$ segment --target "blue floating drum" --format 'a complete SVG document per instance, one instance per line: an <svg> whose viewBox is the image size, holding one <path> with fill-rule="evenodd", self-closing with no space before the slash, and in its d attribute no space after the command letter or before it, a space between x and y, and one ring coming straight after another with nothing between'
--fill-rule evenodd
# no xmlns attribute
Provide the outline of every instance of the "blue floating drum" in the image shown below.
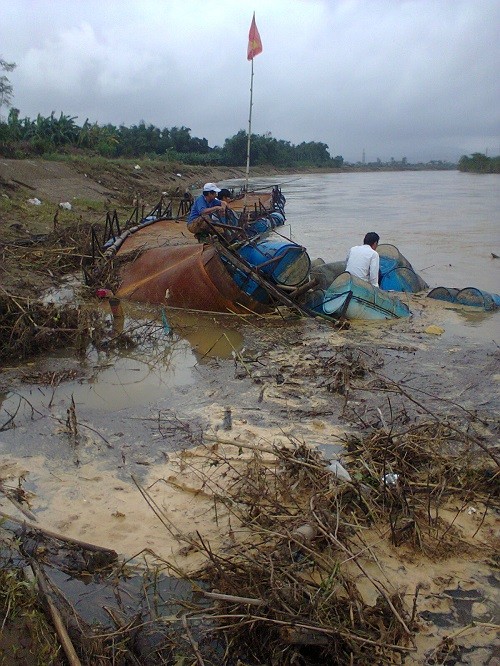
<svg viewBox="0 0 500 666"><path fill-rule="evenodd" d="M311 264L310 259L305 248L288 240L277 237L269 237L254 243L250 243L239 250L240 256L266 276L279 285L294 286L302 284L308 277Z"/></svg>

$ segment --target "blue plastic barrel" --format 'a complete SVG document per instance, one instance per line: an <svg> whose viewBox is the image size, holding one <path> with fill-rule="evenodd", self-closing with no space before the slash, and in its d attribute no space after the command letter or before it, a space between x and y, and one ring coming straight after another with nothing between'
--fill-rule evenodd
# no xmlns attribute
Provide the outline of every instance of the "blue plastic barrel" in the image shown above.
<svg viewBox="0 0 500 666"><path fill-rule="evenodd" d="M247 230L252 235L261 234L271 230L272 226L271 220L264 218L260 218L248 224Z"/></svg>
<svg viewBox="0 0 500 666"><path fill-rule="evenodd" d="M309 274L311 262L305 248L295 243L277 238L267 238L245 246L239 250L239 254L252 266L259 269L262 273L278 284L293 286L299 285L305 281Z"/></svg>
<svg viewBox="0 0 500 666"><path fill-rule="evenodd" d="M281 213L277 211L272 211L269 215L272 227L274 228L278 226L282 226L284 224L285 220L285 216Z"/></svg>
<svg viewBox="0 0 500 666"><path fill-rule="evenodd" d="M270 296L264 288L252 278L237 268L232 277L234 281L242 291L258 302L266 304L270 302Z"/></svg>
<svg viewBox="0 0 500 666"><path fill-rule="evenodd" d="M236 285L245 293L250 296L255 300L261 303L267 304L271 300L269 295L265 289L249 275L237 268L225 257L221 256L221 260L225 264L227 269Z"/></svg>

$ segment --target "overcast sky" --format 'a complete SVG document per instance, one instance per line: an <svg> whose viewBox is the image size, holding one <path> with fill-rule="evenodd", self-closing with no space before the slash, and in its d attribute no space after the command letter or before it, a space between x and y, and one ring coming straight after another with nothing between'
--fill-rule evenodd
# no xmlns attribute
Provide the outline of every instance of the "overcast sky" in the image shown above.
<svg viewBox="0 0 500 666"><path fill-rule="evenodd" d="M133 125L143 120L158 127L189 126L192 136L206 138L210 146L219 145L242 129L248 130L251 66L246 57L249 28L254 10L264 49L254 60L252 131L296 143L312 141L326 142L332 156L341 155L348 161L360 161L365 149L366 161L405 157L409 160L452 159L477 151L500 154L500 38L500 0L0 0L0 58L18 65L8 76L14 88L13 106L20 109L21 117L65 113L81 124L88 118L91 122Z"/></svg>

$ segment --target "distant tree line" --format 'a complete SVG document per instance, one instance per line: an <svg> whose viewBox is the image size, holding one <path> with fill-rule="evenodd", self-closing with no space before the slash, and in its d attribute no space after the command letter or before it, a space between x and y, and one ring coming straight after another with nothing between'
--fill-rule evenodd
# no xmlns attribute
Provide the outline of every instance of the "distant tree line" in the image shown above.
<svg viewBox="0 0 500 666"><path fill-rule="evenodd" d="M490 158L484 154L480 153L474 153L470 156L462 156L458 163L458 169L463 172L484 173L500 173L500 156Z"/></svg>
<svg viewBox="0 0 500 666"><path fill-rule="evenodd" d="M382 161L381 158L376 158L376 161L363 162L359 161L354 164L345 161L344 166L355 169L380 171L387 170L455 170L457 166L456 162L452 162L443 160L432 160L425 162L410 163L406 157L402 157L401 160L396 160L393 156L387 161Z"/></svg>
<svg viewBox="0 0 500 666"><path fill-rule="evenodd" d="M206 138L192 137L190 128L185 127L159 128L144 122L129 127L91 123L88 119L79 127L75 118L62 113L57 117L53 111L50 116L44 117L40 114L34 119L20 118L18 109L10 108L6 121L0 121L0 156L11 157L45 156L55 153L89 153L111 158L134 158L151 157L197 165L208 165L241 166L246 163L247 133L242 129L235 135L226 139L223 146L210 147ZM270 165L278 167L325 166L342 166L344 159L340 156L332 158L325 143L311 142L294 145L287 141L276 139L268 135L252 135L250 161L252 165Z"/></svg>

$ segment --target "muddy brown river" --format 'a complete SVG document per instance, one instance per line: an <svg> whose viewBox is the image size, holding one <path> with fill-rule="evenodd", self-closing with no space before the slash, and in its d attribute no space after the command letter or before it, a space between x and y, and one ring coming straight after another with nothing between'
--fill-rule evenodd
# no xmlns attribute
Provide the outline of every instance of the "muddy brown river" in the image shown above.
<svg viewBox="0 0 500 666"><path fill-rule="evenodd" d="M459 424L465 412L480 414L485 434L498 431L500 369L498 340L499 314L430 300L423 295L405 296L412 312L411 319L379 323L357 322L343 332L320 320L300 320L278 315L254 318L179 312L124 303L124 319L114 319L106 302L96 302L107 320L106 339L79 358L71 349L2 370L0 401L0 479L8 486L20 485L29 495L31 511L42 526L71 537L111 548L128 559L146 550L189 571L201 565L201 555L186 551L182 536L198 532L216 548L224 541L229 516L219 515L215 525L212 513L213 499L200 484L200 471L206 463L205 449L218 441L226 442L235 459L248 454L237 444L266 446L301 441L320 448L327 458L342 450L342 437L364 425L397 422L405 409L408 419L424 413L446 415ZM476 590L467 619L490 616L498 623L498 583L495 572L482 561L456 559L438 564L402 560L393 552L380 553L391 576L427 580L430 592L422 608L437 637L447 628L439 627L439 613L455 618L451 625L460 627L458 589ZM348 395L329 391L336 361L341 362L355 350L374 379L372 389L351 386ZM430 247L419 246L418 265L410 253L404 252L417 272L444 257L428 233ZM486 255L493 246L493 235L480 251L489 271L483 280L478 266L476 286L494 290L498 265ZM403 387L412 399L404 408L400 400L375 390L381 376ZM169 519L167 530L138 489L144 488ZM440 272L434 269L432 286L449 285L449 265ZM481 644L473 637L476 655L491 655L489 634ZM433 590L450 589L446 602L432 608ZM475 531L478 519L473 512L464 515L464 530ZM0 501L2 512L24 518L4 497ZM291 193L291 199L309 199L303 183ZM485 524L489 535L499 534L494 514ZM362 222L348 235L355 240L367 224ZM429 648L430 635L424 633L422 651ZM78 299L69 287L68 293L51 296ZM396 242L385 229L383 242ZM293 227L299 241L307 232ZM456 251L449 263L456 264L460 255ZM403 238L412 236L411 226ZM419 231L421 244L426 233ZM340 256L323 256L332 261Z"/></svg>

